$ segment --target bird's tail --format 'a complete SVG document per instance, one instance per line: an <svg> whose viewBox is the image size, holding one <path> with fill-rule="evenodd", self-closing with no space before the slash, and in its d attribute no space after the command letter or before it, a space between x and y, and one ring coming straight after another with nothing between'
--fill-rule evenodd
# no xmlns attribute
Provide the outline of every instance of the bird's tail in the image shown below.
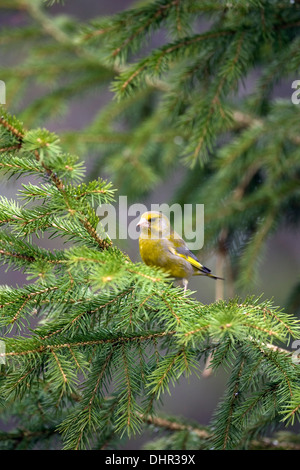
<svg viewBox="0 0 300 470"><path fill-rule="evenodd" d="M199 271L194 271L194 275L201 275L213 278L213 279L217 279L224 280L224 278L219 277L212 274L210 269L205 266L201 264L197 258L191 256L187 256L177 252L175 252L177 256L179 256L188 261L193 266Z"/></svg>

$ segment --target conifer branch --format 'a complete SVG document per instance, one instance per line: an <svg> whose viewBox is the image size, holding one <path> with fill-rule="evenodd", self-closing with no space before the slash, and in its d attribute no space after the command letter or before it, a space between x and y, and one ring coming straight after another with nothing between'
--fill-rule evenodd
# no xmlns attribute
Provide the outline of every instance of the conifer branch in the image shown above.
<svg viewBox="0 0 300 470"><path fill-rule="evenodd" d="M207 439L211 437L211 434L206 430L197 428L190 425L187 425L156 416L148 415L146 416L140 415L141 419L149 424L171 431L184 431L191 432L195 434L202 439Z"/></svg>
<svg viewBox="0 0 300 470"><path fill-rule="evenodd" d="M178 6L180 0L173 0L168 2L164 5L160 4L158 9L157 10L149 19L146 23L141 26L119 46L113 51L112 56L114 57L118 55L124 47L125 47L143 32L149 28L149 26L161 16L166 15L168 9L174 6Z"/></svg>
<svg viewBox="0 0 300 470"><path fill-rule="evenodd" d="M53 183L63 196L66 205L69 210L71 210L68 200L68 196L65 190L65 187L62 181L54 171L46 165L44 161L41 159L39 151L36 148L33 152L37 162L41 165L44 170L46 175L50 178ZM104 240L98 235L96 231L87 218L83 218L83 225L92 238L94 239L101 249L106 249L113 244L109 240ZM20 148L22 147L24 136L24 134L10 124L8 122L4 117L0 117L0 124L4 127L10 132L18 139ZM44 143L38 138L39 144L49 146L49 143ZM44 213L42 216L44 217Z"/></svg>
<svg viewBox="0 0 300 470"><path fill-rule="evenodd" d="M9 123L2 115L0 118L0 124L10 132L19 142L21 144L24 136L22 132L17 129L10 124ZM18 148L20 148L19 145Z"/></svg>

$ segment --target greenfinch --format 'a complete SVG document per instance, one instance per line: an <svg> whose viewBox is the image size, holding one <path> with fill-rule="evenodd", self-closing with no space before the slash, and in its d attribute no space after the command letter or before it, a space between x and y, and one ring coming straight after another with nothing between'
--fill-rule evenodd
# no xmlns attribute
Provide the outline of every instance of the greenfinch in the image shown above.
<svg viewBox="0 0 300 470"><path fill-rule="evenodd" d="M190 277L194 275L202 275L210 277L214 279L223 279L211 274L211 270L201 264L197 257L191 252L183 239L172 229L168 218L160 212L152 211L143 213L137 225L140 229L139 244L140 254L143 261L147 265L159 267L168 272L171 277L178 281L182 282L185 292L187 288Z"/></svg>

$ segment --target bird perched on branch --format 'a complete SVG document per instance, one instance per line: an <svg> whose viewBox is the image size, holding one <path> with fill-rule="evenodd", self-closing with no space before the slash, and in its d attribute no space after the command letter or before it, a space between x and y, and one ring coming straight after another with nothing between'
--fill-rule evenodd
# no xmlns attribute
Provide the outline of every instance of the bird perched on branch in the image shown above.
<svg viewBox="0 0 300 470"><path fill-rule="evenodd" d="M171 277L181 281L184 287L184 292L187 289L189 278L194 275L201 275L217 279L223 279L212 274L210 269L202 265L195 255L191 252L183 239L172 229L168 218L160 212L151 211L146 212L142 215L138 224L141 230L139 241L139 246L141 257L145 264L152 266L156 266L161 268L169 273Z"/></svg>

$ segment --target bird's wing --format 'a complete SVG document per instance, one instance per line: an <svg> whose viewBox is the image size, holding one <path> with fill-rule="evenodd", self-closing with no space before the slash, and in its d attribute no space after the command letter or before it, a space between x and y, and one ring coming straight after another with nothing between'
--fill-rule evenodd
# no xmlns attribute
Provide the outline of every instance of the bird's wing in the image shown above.
<svg viewBox="0 0 300 470"><path fill-rule="evenodd" d="M176 238L172 240L172 247L169 248L170 252L187 261L194 267L203 273L208 274L212 271L211 270L201 264L197 257L190 251L183 239L177 238Z"/></svg>

